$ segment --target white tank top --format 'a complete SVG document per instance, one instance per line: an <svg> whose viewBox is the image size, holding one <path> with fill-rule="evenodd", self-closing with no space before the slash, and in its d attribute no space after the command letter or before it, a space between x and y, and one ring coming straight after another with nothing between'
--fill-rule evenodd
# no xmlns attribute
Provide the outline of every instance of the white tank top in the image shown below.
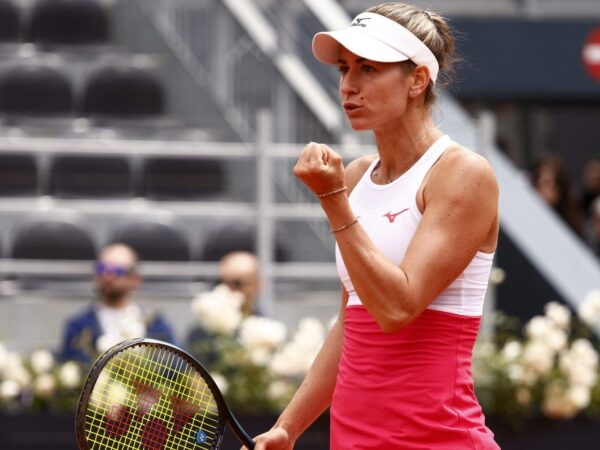
<svg viewBox="0 0 600 450"><path fill-rule="evenodd" d="M385 186L372 183L371 174L380 159L373 162L356 185L349 198L350 204L361 225L365 230L377 248L381 251L395 264L399 265L403 259L407 248L418 226L422 216L417 206L416 195L427 173L442 154L454 142L446 135L436 141L416 163L400 177ZM482 316L483 304L493 260L494 253L477 252L467 267L427 308L467 316ZM355 291L340 253L336 244L336 264L341 281L349 295L348 306L363 305Z"/></svg>

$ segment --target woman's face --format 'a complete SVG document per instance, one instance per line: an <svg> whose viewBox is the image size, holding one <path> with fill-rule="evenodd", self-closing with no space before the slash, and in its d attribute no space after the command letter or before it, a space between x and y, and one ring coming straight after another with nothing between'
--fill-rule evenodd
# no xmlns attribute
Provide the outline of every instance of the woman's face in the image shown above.
<svg viewBox="0 0 600 450"><path fill-rule="evenodd" d="M383 130L387 127L394 128L405 112L411 77L399 63L382 63L364 59L342 47L338 61L338 69L340 73L339 90L343 108L354 130Z"/></svg>

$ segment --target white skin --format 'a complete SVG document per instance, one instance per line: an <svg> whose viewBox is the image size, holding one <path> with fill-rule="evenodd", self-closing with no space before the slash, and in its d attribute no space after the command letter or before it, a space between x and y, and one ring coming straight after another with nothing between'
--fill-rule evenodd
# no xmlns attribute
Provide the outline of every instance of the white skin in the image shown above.
<svg viewBox="0 0 600 450"><path fill-rule="evenodd" d="M489 253L495 251L498 237L498 186L490 166L482 157L458 145L453 145L447 149L426 177L417 194L417 205L422 213L422 218L400 265L393 264L372 242L359 222L334 234L357 295L384 332L393 334L410 324L467 266L478 251ZM442 134L433 124L429 108L424 101L424 93L430 80L428 69L423 65L407 72L397 63L382 63L365 60L342 47L338 63L341 75L339 88L342 104L354 130L373 130L381 163L373 182L382 183L389 178L396 178L410 168ZM290 450L299 436L329 405L333 394L342 347L343 324L348 294L343 290L339 317L329 333L315 361L294 397L271 430L255 438L257 450ZM302 150L293 173L316 194L327 193L346 185L349 191L321 198L321 205L333 230L349 225L355 218L346 194L351 191L376 156L365 156L354 161L345 169L339 154L324 144L310 143Z"/></svg>

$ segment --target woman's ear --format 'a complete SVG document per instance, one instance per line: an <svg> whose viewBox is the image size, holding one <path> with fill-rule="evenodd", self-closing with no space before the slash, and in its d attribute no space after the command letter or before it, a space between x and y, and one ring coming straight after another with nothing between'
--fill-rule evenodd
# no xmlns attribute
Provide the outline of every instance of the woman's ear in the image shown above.
<svg viewBox="0 0 600 450"><path fill-rule="evenodd" d="M416 97L425 91L429 85L430 77L429 69L424 65L420 65L415 68L413 74L414 79L413 84L409 92L409 97Z"/></svg>

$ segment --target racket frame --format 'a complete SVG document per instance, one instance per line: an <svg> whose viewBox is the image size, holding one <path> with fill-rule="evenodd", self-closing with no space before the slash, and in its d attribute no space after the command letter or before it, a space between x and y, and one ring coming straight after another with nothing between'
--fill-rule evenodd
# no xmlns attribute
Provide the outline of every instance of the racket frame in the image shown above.
<svg viewBox="0 0 600 450"><path fill-rule="evenodd" d="M133 338L121 342L110 348L97 358L89 372L80 395L75 417L75 423L77 442L80 450L89 450L89 445L86 436L86 417L90 398L97 381L105 366L118 354L132 347L151 347L165 349L176 354L186 361L202 378L208 386L217 405L219 425L216 435L218 436L216 444L213 448L216 450L220 448L223 437L225 424L227 424L238 440L250 450L254 449L255 444L251 437L243 428L228 406L218 386L206 368L194 357L188 352L173 344L151 338Z"/></svg>

